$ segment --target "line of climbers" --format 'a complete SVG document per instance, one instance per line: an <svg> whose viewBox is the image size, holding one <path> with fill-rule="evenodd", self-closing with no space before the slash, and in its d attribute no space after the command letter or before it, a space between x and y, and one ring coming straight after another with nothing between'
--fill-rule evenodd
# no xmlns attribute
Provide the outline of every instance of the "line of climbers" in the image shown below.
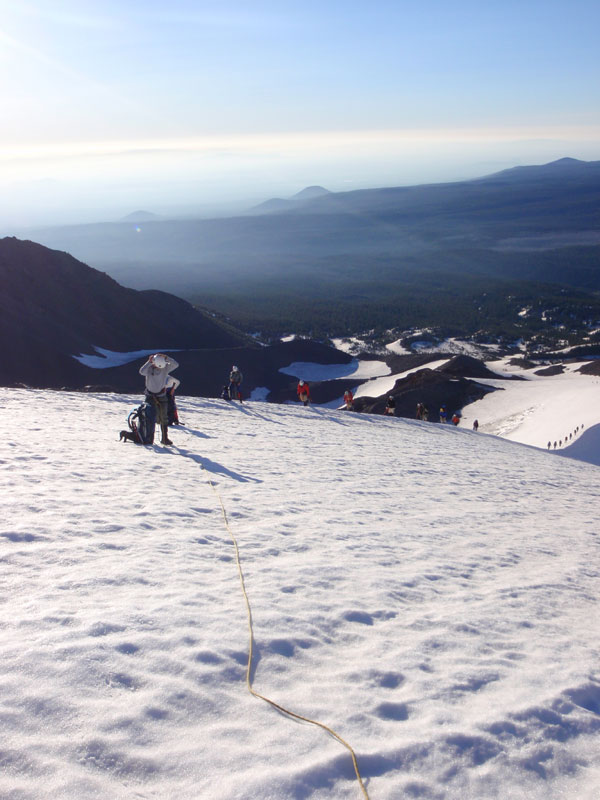
<svg viewBox="0 0 600 800"><path fill-rule="evenodd" d="M165 445L173 445L168 435L168 427L180 424L174 395L181 382L170 374L180 365L175 359L163 353L151 355L138 371L145 379L145 402L130 413L128 420L130 431L121 431L120 437L122 441L132 441L143 444L152 444L154 440L154 433L156 422L160 425L162 435L161 443ZM223 385L221 399L243 402L241 388L243 376L238 366L232 365L228 383ZM303 379L299 379L296 389L298 399L306 407L311 401L309 384ZM354 411L354 397L351 389L346 389L343 398L345 410ZM423 403L419 402L416 409L416 418L426 422L429 418L429 410ZM394 395L388 395L383 414L394 416L396 407ZM446 406L442 405L439 412L439 422L446 423L448 419ZM461 422L460 412L455 412L450 421L456 426ZM473 423L473 430L478 430L478 420ZM552 446L549 441L548 450Z"/></svg>
<svg viewBox="0 0 600 800"><path fill-rule="evenodd" d="M563 445L567 446L569 442L571 442L574 436L576 438L578 433L583 430L584 426L584 422L579 426L567 436L564 437L564 440L560 439L557 444L556 439L554 442L548 441L547 445L547 449L550 450L551 448L555 449L562 447Z"/></svg>
<svg viewBox="0 0 600 800"><path fill-rule="evenodd" d="M424 422L429 420L429 410L424 403L418 402L416 406L416 411L415 418ZM386 406L384 410L384 414L394 416L396 404L393 395L389 395L387 399ZM446 405L442 404L439 411L439 422L443 424L448 423L448 414ZM450 419L453 425L458 426L461 421L461 413L458 411L452 415ZM473 430L477 431L479 426L477 418L473 424Z"/></svg>
<svg viewBox="0 0 600 800"><path fill-rule="evenodd" d="M180 365L175 359L163 353L158 353L150 356L139 372L145 379L145 402L130 413L128 418L129 430L120 431L120 441L131 441L141 444L153 444L155 427L158 422L162 434L161 443L165 445L173 445L168 435L168 426L180 424L174 394L181 382L170 374ZM244 377L238 366L233 365L230 372L229 382L222 387L221 398L229 401L236 400L243 404L241 385ZM297 398L306 406L310 401L310 387L302 378L297 385ZM350 394L350 406L352 400Z"/></svg>

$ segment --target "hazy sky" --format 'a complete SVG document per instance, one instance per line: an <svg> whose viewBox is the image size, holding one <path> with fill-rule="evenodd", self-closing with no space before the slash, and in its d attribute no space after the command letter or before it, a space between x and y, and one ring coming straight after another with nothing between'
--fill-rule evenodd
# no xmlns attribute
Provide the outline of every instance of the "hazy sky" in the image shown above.
<svg viewBox="0 0 600 800"><path fill-rule="evenodd" d="M472 178L518 164L542 163L564 156L600 161L600 2L596 0L430 0L426 4L401 0L240 0L13 0L0 0L1 117L0 132L0 227L44 221L106 219L143 207L161 214L257 201L273 195L288 196L313 183L335 190Z"/></svg>

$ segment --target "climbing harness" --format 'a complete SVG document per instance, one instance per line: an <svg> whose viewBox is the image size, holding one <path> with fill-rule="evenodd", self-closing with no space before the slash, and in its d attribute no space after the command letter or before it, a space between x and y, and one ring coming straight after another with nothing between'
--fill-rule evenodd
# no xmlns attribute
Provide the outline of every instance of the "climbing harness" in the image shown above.
<svg viewBox="0 0 600 800"><path fill-rule="evenodd" d="M351 745L332 729L325 724L292 711L254 690L252 686L251 670L253 659L253 652L254 642L251 607L246 589L240 558L238 543L234 534L230 527L223 501L214 483L207 474L207 481L215 494L220 506L225 527L234 545L237 567L242 591L245 601L247 613L249 632L249 648L246 672L246 684L249 691L255 698L262 700L281 712L293 718L315 725L327 732L348 750L351 756L357 780L365 800L369 800L369 796L363 782L355 753ZM202 470L206 471L203 465Z"/></svg>

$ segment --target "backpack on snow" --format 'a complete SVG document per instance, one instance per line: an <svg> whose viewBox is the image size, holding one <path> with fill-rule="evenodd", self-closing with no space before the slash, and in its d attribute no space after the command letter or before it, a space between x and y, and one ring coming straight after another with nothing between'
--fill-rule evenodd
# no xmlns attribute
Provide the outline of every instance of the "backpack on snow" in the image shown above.
<svg viewBox="0 0 600 800"><path fill-rule="evenodd" d="M156 412L154 406L145 402L131 411L127 419L130 431L122 430L120 433L120 441L132 441L138 444L153 444L156 420Z"/></svg>

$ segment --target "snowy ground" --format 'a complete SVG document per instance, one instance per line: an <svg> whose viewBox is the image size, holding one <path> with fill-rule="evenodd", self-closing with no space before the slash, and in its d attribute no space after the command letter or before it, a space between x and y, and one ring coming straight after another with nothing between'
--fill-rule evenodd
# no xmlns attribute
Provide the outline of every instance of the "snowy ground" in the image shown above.
<svg viewBox="0 0 600 800"><path fill-rule="evenodd" d="M252 610L255 642L254 688L295 711L329 725L353 746L371 800L597 800L600 790L600 714L598 468L501 439L446 426L303 407L181 398L178 405L186 427L173 430L174 448L118 443L118 432L137 398L1 389L0 396L6 427L0 445L2 600L0 615L1 693L0 797L10 800L158 798L162 800L344 800L362 797L347 751L321 729L292 720L247 693L245 679L249 631L232 542L221 512L221 499L238 545Z"/></svg>
<svg viewBox="0 0 600 800"><path fill-rule="evenodd" d="M595 436L587 436L585 442L577 444L583 433L600 424L600 377L580 374L578 370L584 362L563 364L564 374L552 376L536 376L534 370L509 365L509 357L485 364L494 372L507 377L517 376L525 380L475 379L480 383L498 389L462 409L462 426L471 428L477 418L480 431L545 449L550 441L551 449L566 455L600 465L599 433ZM343 386L353 386L356 399L363 396L376 397L389 394L396 382L423 368L436 369L448 364L448 357L399 373L391 374L383 361L354 361L348 365L293 364L280 371L312 380L328 380L339 379L344 375ZM343 391L340 387L340 397L322 406L333 409L342 406ZM257 392L252 399L264 399L264 394ZM354 388L357 378L364 381Z"/></svg>
<svg viewBox="0 0 600 800"><path fill-rule="evenodd" d="M575 371L582 365L578 363L564 365L565 373L553 376L536 376L533 370L522 370L509 366L503 361L486 364L492 371L523 376L524 381L514 381L478 379L479 383L493 386L499 390L487 395L482 399L464 408L462 424L471 428L474 419L478 419L480 432L488 433L546 449L549 440L553 446L556 440L558 449L566 447L579 438L585 430L600 422L600 377L581 374ZM600 463L600 452L597 459L594 463Z"/></svg>

